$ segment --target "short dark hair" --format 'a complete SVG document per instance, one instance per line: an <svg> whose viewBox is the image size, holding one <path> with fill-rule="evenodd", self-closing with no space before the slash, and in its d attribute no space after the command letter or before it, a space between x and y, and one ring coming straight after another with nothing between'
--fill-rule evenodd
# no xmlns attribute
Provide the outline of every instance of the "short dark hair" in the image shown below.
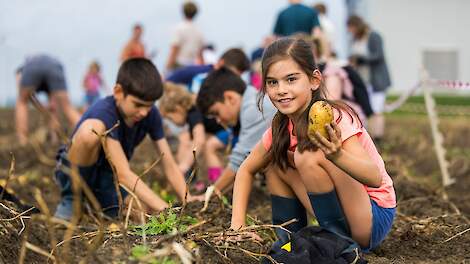
<svg viewBox="0 0 470 264"><path fill-rule="evenodd" d="M313 6L313 7L317 12L321 14L326 15L327 11L327 6L326 8L325 4L321 3L319 3Z"/></svg>
<svg viewBox="0 0 470 264"><path fill-rule="evenodd" d="M187 19L191 19L197 14L198 10L198 9L195 3L191 2L186 2L183 6L183 11L184 15Z"/></svg>
<svg viewBox="0 0 470 264"><path fill-rule="evenodd" d="M222 54L221 58L224 62L224 65L228 66L232 66L236 68L240 73L242 73L246 71L250 68L250 62L248 58L245 53L241 49L237 48L231 48Z"/></svg>
<svg viewBox="0 0 470 264"><path fill-rule="evenodd" d="M199 110L205 115L207 115L210 107L211 107L217 102L224 102L224 91L234 91L242 95L246 89L246 85L244 81L237 75L230 70L224 67L221 68L210 73L207 77L202 84L199 92L197 97L196 104Z"/></svg>
<svg viewBox="0 0 470 264"><path fill-rule="evenodd" d="M155 101L161 97L163 93L163 86L161 76L156 67L150 60L143 58L132 58L123 62L119 69L116 83L121 85L125 95L129 94L135 96L140 99L146 101Z"/></svg>

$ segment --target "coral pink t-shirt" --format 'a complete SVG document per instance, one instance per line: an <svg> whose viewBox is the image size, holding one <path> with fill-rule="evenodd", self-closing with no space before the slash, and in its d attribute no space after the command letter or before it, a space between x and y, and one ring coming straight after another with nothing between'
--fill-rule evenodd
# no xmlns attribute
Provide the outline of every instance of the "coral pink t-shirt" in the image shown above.
<svg viewBox="0 0 470 264"><path fill-rule="evenodd" d="M338 111L334 108L334 117L341 131L342 142L353 136L357 136L358 140L369 156L375 163L379 169L380 173L382 176L382 182L380 188L374 188L363 185L371 199L375 201L380 206L384 208L392 208L396 207L396 198L392 180L386 171L384 162L377 150L370 136L366 130L355 118L353 123L352 120L348 113L342 111L342 117L340 120ZM289 151L295 151L297 144L297 137L292 132L294 127L292 122L290 119L288 126L290 137L290 142ZM262 142L265 149L268 150L272 144L272 128L270 127L264 134L262 138Z"/></svg>

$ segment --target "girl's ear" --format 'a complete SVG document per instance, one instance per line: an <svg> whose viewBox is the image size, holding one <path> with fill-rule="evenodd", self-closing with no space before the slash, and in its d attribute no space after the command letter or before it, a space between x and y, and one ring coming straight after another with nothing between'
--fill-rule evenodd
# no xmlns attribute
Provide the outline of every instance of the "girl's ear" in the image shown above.
<svg viewBox="0 0 470 264"><path fill-rule="evenodd" d="M323 80L323 78L321 72L317 69L313 71L313 75L310 81L312 85L311 90L312 88L312 92L313 91L317 90L320 86Z"/></svg>

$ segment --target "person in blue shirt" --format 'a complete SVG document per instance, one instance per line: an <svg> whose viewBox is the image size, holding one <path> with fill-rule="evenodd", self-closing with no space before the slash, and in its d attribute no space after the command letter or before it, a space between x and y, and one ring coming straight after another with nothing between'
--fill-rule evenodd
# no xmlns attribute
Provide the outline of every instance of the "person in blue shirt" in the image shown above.
<svg viewBox="0 0 470 264"><path fill-rule="evenodd" d="M279 37L289 36L298 33L304 33L309 34L316 35L320 34L320 24L317 11L314 9L307 6L303 5L301 0L289 0L290 5L278 14L273 33Z"/></svg>
<svg viewBox="0 0 470 264"><path fill-rule="evenodd" d="M224 52L216 64L200 65L191 65L179 68L170 73L165 80L176 84L182 84L186 86L190 92L197 94L199 90L201 84L204 80L208 73L220 68L224 66L230 69L237 74L240 75L242 74L250 68L250 62L248 58L242 50L238 48L231 48Z"/></svg>
<svg viewBox="0 0 470 264"><path fill-rule="evenodd" d="M133 191L146 209L147 213L159 212L169 205L156 194L130 169L129 163L135 148L148 134L161 158L164 173L181 200L185 198L186 186L184 178L175 161L163 133L162 120L159 112L155 105L155 101L163 95L163 84L158 70L150 60L143 58L134 58L126 61L120 67L114 89L113 95L99 100L84 113L72 134L70 142L67 146L63 146L58 152L55 176L61 191L61 200L54 215L60 219L70 220L73 214L73 194L69 172L73 165L77 167L81 176L96 197L106 215L112 217L116 217L119 211L118 194L114 184L113 171L109 162L115 167L116 177L120 184ZM105 153L99 138L95 133L102 134L110 130L105 139L108 153ZM120 186L120 190L125 204L129 198L126 191ZM202 197L188 195L188 201L202 200Z"/></svg>

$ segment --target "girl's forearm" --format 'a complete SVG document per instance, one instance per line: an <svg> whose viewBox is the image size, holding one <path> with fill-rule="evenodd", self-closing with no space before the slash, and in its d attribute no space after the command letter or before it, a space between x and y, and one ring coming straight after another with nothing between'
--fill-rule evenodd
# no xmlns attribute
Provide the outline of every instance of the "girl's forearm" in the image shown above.
<svg viewBox="0 0 470 264"><path fill-rule="evenodd" d="M241 167L235 177L235 182L233 190L232 216L231 223L231 228L237 229L245 225L245 221L247 205L250 192L252 187L253 175L248 172L243 170Z"/></svg>
<svg viewBox="0 0 470 264"><path fill-rule="evenodd" d="M340 152L333 157L330 157L330 161L347 173L352 177L358 181L370 187L374 187L376 188L380 187L382 181L381 176L379 169L376 164L368 160L362 159L354 155L341 148Z"/></svg>

